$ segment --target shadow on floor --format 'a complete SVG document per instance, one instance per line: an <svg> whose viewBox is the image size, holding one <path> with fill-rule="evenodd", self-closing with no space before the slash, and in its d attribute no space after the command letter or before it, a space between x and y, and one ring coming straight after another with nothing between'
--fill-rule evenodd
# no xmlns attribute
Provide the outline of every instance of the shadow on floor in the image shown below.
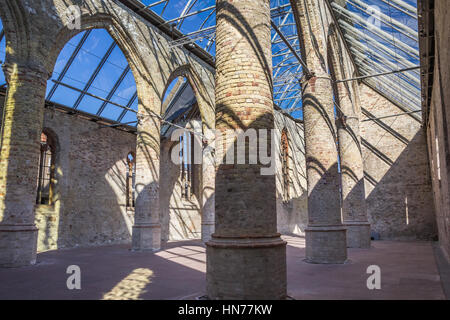
<svg viewBox="0 0 450 320"><path fill-rule="evenodd" d="M119 245L71 249L50 251L38 254L37 264L33 266L11 269L0 269L0 299L181 299L188 296L202 295L205 291L205 249L201 241L181 241L168 243L163 250L155 253L151 252L131 252L128 245ZM81 270L81 290L68 290L66 284L67 279L71 274L66 274L66 270L69 265L78 265Z"/></svg>
<svg viewBox="0 0 450 320"><path fill-rule="evenodd" d="M131 252L126 245L70 249L45 252L38 255L38 265L12 269L0 269L0 299L193 299L205 294L205 247L199 240L170 242L160 252ZM295 299L445 299L440 277L431 242L373 241L371 249L348 249L349 262L342 265L317 265L304 262L305 252L305 239L300 236L282 236L288 241L287 252L287 266L288 294ZM78 265L81 269L81 290L67 290L66 281L69 276L66 272L68 265ZM366 283L369 276L366 271L369 265L378 265L381 270L381 290L369 290Z"/></svg>

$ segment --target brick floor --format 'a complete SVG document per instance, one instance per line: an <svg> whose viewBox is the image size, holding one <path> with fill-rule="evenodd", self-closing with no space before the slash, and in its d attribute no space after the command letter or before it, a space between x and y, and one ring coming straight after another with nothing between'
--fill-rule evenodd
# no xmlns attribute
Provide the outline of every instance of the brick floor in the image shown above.
<svg viewBox="0 0 450 320"><path fill-rule="evenodd" d="M0 299L136 299L190 299L203 295L205 291L205 247L200 241L181 241L170 243L157 253L133 252L123 245L71 249L45 252L38 254L38 263L34 266L11 269L0 269ZM432 242L409 242L373 241L371 250L349 249L349 262L343 265L317 265L304 263L304 237L284 236L289 243L287 251L288 283L288 294L295 299L446 299L433 252ZM368 290L365 284L369 275L365 272L369 265L378 265L381 269L381 290ZM78 265L81 269L81 290L67 290L66 281L69 276L66 272L68 265Z"/></svg>

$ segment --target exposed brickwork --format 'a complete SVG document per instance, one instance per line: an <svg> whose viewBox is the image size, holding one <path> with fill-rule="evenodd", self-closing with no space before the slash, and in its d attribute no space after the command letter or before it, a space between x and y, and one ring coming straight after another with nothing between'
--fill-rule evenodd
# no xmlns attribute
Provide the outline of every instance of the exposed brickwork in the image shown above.
<svg viewBox="0 0 450 320"><path fill-rule="evenodd" d="M334 118L334 112L333 95L330 77L326 68L326 50L326 40L323 33L318 1L308 0L304 1L293 1L293 8L297 21L301 26L301 41L304 47L302 55L310 70L314 75L305 79L303 83L303 105L306 163L308 187L308 227L306 231L306 252L307 260L314 263L343 263L347 260L346 245L346 231L341 222L340 195L339 189L340 183L340 177L338 172L337 133Z"/></svg>
<svg viewBox="0 0 450 320"><path fill-rule="evenodd" d="M159 250L161 246L161 235L160 212L159 200L160 182L160 122L156 112L161 105L161 101L157 97L153 91L148 90L147 95L140 102L138 117L136 151L136 174L135 187L136 193L135 206L135 224L133 227L132 246L133 250Z"/></svg>
<svg viewBox="0 0 450 320"><path fill-rule="evenodd" d="M162 230L162 241L172 240L195 239L203 238L203 236L210 237L210 234L203 235L202 232L203 219L201 201L202 164L194 164L193 169L194 181L192 191L192 196L188 199L182 197L182 188L183 188L180 164L173 163L171 159L171 154L178 143L170 140L170 136L161 141L161 184L160 203ZM196 124L201 134L201 120L191 120ZM189 130L194 130L190 127Z"/></svg>
<svg viewBox="0 0 450 320"><path fill-rule="evenodd" d="M212 131L209 131L204 121L202 124L204 133L206 137L205 139L211 141L203 150L202 177L201 195L202 207L202 240L205 242L209 241L215 229L215 178L216 174L215 167L215 143Z"/></svg>
<svg viewBox="0 0 450 320"><path fill-rule="evenodd" d="M207 243L207 293L211 299L280 299L286 297L286 259L285 244L277 233L275 187L275 175L261 175L261 164L251 165L237 164L236 159L234 164L218 165L216 177L215 202L216 228L211 241ZM268 0L218 0L217 5L216 52L216 130L221 131L252 128L257 129L273 129L272 70L270 35L270 9ZM222 159L225 154L220 146L224 143L227 149L234 146L234 137L226 140L216 142L216 158Z"/></svg>
<svg viewBox="0 0 450 320"><path fill-rule="evenodd" d="M37 205L35 221L39 229L38 244L38 251L53 249L78 246L101 245L115 243L129 243L131 239L131 227L133 223L133 215L126 211L126 179L127 165L126 158L129 152L135 152L136 138L134 134L111 128L101 128L101 125L63 113L46 109L44 120L44 127L50 129L54 134L58 142L55 165L55 202L53 206Z"/></svg>
<svg viewBox="0 0 450 320"><path fill-rule="evenodd" d="M372 226L372 230L378 233L382 239L403 239L410 240L419 239L430 240L435 236L436 230L427 153L425 135L420 120L410 115L405 115L373 121L363 121L369 117L374 118L404 113L405 111L396 106L365 85L361 85L361 105L362 111L361 134L365 179L366 198L369 222Z"/></svg>
<svg viewBox="0 0 450 320"><path fill-rule="evenodd" d="M40 137L42 129L43 113L43 108L35 108L36 105L43 105L46 85L47 75L43 69L33 68L27 65L16 65L5 64L4 69L9 88L5 102L2 132L2 148L0 158L0 266L18 266L35 262L37 230L34 223L34 204L36 197L36 179L38 172L40 148Z"/></svg>
<svg viewBox="0 0 450 320"><path fill-rule="evenodd" d="M34 263L36 247L42 250L73 246L130 241L132 215L124 209L126 160L130 147L136 148L136 216L132 239L134 250L157 250L171 235L166 213L161 206L161 163L160 126L161 100L168 85L174 77L185 75L194 89L201 113L203 130L217 126L218 130L277 127L273 115L269 0L219 0L217 16L217 88L214 84L214 69L183 48L169 48L170 38L118 1L78 0L41 1L39 6L28 0L0 1L0 12L7 40L5 69L9 88L5 109L0 162L0 266L18 266ZM345 245L365 247L368 231L362 194L366 193L369 221L383 239L432 239L436 233L424 133L418 120L409 115L361 124L362 164L359 142L359 118L376 117L404 112L364 84L357 88L356 82L338 86L339 103L348 119L336 129L333 111L332 85L329 78L331 18L323 0L292 0L295 16L300 25L302 54L314 76L304 81L305 148L301 144L302 137L291 134L293 163L291 199L285 204L280 196L275 197L280 188L275 176L260 176L260 165L222 165L218 167L216 183L211 150L205 150L201 196L196 199L194 233L201 229L203 240L208 241L214 228L214 207L217 215L215 238L208 245L208 292L211 298L282 298L285 294L285 248L276 231L301 233L305 231L305 213L308 209L309 226L306 230L308 261L323 263L343 262L346 258ZM68 6L78 4L82 11L82 30L105 27L119 45L129 62L137 83L139 102L139 122L137 136L110 129L99 129L97 125L65 115L43 112L46 81L62 48L79 30L69 30L64 19ZM441 52L437 63L430 120L427 124L430 157L441 247L449 254L449 212L447 115L445 106L449 73L444 70L448 60L446 41L449 32L444 22L449 7L441 0L437 9L437 52ZM39 136L44 126L51 127L60 139L58 197L53 208L39 206L34 210L39 152ZM334 66L341 78L354 75L348 55L342 48L342 40L335 40ZM336 139L338 138L343 175L338 177ZM279 124L287 125L292 134L300 126L280 117ZM341 180L343 197L342 212L347 231L342 227L339 186ZM223 157L222 149L216 148L216 157ZM193 216L183 215L180 225ZM308 177L307 204L304 189ZM219 142L230 145L234 139ZM364 168L365 184L361 183Z"/></svg>
<svg viewBox="0 0 450 320"><path fill-rule="evenodd" d="M276 177L277 221L278 231L283 234L294 234L303 235L307 224L308 215L307 206L307 193L306 170L305 153L303 133L303 124L297 120L295 121L289 117L279 112L275 112L274 117L275 120L277 155L275 159L276 163ZM289 158L288 164L289 180L288 186L289 190L289 198L284 200L284 183L281 159L281 133L283 129L287 129L289 148L288 152Z"/></svg>
<svg viewBox="0 0 450 320"><path fill-rule="evenodd" d="M12 90L7 102L7 109L15 108L18 117L14 117L14 123L8 123L5 128L11 125L13 130L20 129L19 123L28 127L30 138L36 140L33 145L28 141L17 145L16 153L28 156L33 165L24 181L31 181L38 164L32 160L38 158L39 152L37 136L42 128L42 109L37 106L43 106L46 81L62 48L75 35L81 31L91 28L106 28L124 53L134 74L138 90L139 111L143 118L138 127L137 168L136 179L137 183L136 218L133 247L137 249L157 249L160 245L160 229L158 196L159 190L159 121L155 117L159 115L161 110L161 102L168 79L182 67L189 71L189 80L196 85L197 98L202 118L209 128L214 128L214 89L213 68L182 48L169 49L169 38L148 22L117 1L106 2L97 0L80 1L72 0L41 1L39 6L27 0L11 1L0 0L0 16L4 26L7 43L6 63L13 69L17 66L38 70L40 80L34 81L33 72L26 72L27 80L19 77L11 80L9 87L20 91ZM4 211L2 219L4 223L14 217L32 224L34 217L32 209L35 185L27 182L26 193L14 182L9 195L22 194L20 209L17 205L14 213ZM68 29L67 10L72 5L77 5L81 10L81 30L72 30ZM5 153L1 155L5 157L4 168L16 162ZM18 105L25 110L33 110L25 114L18 112ZM3 181L3 187L9 182ZM28 199L23 195L28 194Z"/></svg>
<svg viewBox="0 0 450 320"><path fill-rule="evenodd" d="M426 128L427 132L429 160L430 164L433 190L434 202L436 212L437 226L439 238L439 243L448 261L450 261L450 164L449 160L450 148L450 133L449 129L450 119L450 113L448 110L450 103L450 90L449 86L450 74L448 66L450 62L449 37L450 37L449 26L450 2L443 0L435 0L434 21L435 28L434 35L436 56L431 60L434 60L434 74L431 104L428 106L430 111Z"/></svg>
<svg viewBox="0 0 450 320"><path fill-rule="evenodd" d="M343 223L347 229L347 247L362 248L370 248L370 224L368 223L365 196L363 163L361 150L360 133L360 126L359 85L357 81L349 82L336 82L334 88L334 95L337 107L337 125L339 154L341 174L342 216ZM343 40L338 37L338 31L335 25L330 25L328 33L327 50L330 75L334 81L353 78L356 74L348 53L344 47Z"/></svg>

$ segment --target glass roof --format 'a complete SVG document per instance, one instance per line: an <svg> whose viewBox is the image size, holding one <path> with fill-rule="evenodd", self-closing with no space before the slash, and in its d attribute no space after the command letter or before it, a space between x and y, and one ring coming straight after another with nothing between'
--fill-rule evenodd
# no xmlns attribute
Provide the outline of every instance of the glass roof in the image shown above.
<svg viewBox="0 0 450 320"><path fill-rule="evenodd" d="M416 68L420 65L419 54L417 8L417 0L330 0L330 3L361 76L379 74L397 70L414 69L409 71L365 79L364 81L384 94L398 104L411 111L417 111L421 109L421 98L420 71Z"/></svg>
<svg viewBox="0 0 450 320"><path fill-rule="evenodd" d="M47 100L118 122L135 126L137 105L136 87L132 73L122 52L107 32L101 28L80 33L68 42L60 54L53 73L47 87ZM419 66L419 55L416 4L416 0L329 0L329 1L358 69L360 76L371 75ZM300 49L295 22L289 0L270 0L272 21L275 26L272 30L273 71L274 79L274 101L282 109L296 118L302 118L301 87L302 67L295 55L300 56ZM186 36L172 42L171 46L175 47L194 42L210 54L215 56L215 0L140 0L146 10L150 10L159 15L170 25L182 32ZM376 77L365 78L363 81L375 88L400 105L412 111L420 110L420 85L419 70L415 70ZM5 40L0 30L0 60L4 62L5 48ZM4 74L0 71L0 87L4 82Z"/></svg>
<svg viewBox="0 0 450 320"><path fill-rule="evenodd" d="M302 75L302 68L297 58L278 33L279 31L295 52L300 56L300 49L295 22L289 0L271 0L271 17L278 30L272 29L273 74L274 78L274 100L276 104L296 118L302 118L301 105L301 90L299 81ZM172 46L181 46L185 44L194 42L213 56L215 55L215 0L139 0L146 6L146 10L151 10L163 18L170 25L177 29L186 36L181 39L172 42Z"/></svg>
<svg viewBox="0 0 450 320"><path fill-rule="evenodd" d="M3 27L1 19L0 20L0 64L2 64L5 60L6 51L5 50L6 45L5 40L6 42L4 35ZM0 87L1 87L7 84L6 83L3 71L0 71Z"/></svg>
<svg viewBox="0 0 450 320"><path fill-rule="evenodd" d="M124 55L105 29L95 29L82 32L70 40L63 49L58 58L52 76L47 85L47 100L114 121L135 125L137 115L132 110L137 110L138 103L135 80Z"/></svg>

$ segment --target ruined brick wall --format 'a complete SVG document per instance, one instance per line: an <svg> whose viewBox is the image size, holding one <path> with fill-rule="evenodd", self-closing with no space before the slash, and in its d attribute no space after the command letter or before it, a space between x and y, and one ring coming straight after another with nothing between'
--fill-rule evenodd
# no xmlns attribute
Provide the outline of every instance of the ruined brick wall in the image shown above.
<svg viewBox="0 0 450 320"><path fill-rule="evenodd" d="M361 135L365 180L366 197L369 221L373 231L379 233L381 239L399 239L412 240L416 239L431 240L436 236L436 228L425 136L421 123L421 119L409 115L405 115L373 121L363 121L369 118L376 118L398 114L405 112L364 84L361 84Z"/></svg>
<svg viewBox="0 0 450 320"><path fill-rule="evenodd" d="M181 192L182 190L180 165L172 162L171 157L172 147L178 142L173 142L168 139L164 139L161 144L161 170L160 201L162 237L162 241L190 239L200 239L201 235L201 210L199 188L189 200L183 198ZM197 179L197 186L201 179L201 165L195 165L194 169Z"/></svg>
<svg viewBox="0 0 450 320"><path fill-rule="evenodd" d="M129 243L131 239L131 227L133 223L133 210L126 209L126 157L130 151L135 152L135 135L119 130L108 128L99 129L99 126L89 121L56 111L45 110L44 128L49 128L55 132L59 147L56 160L56 179L55 202L54 206L38 205L35 209L35 221L38 228L38 251L41 251L78 246L99 245L118 243ZM162 241L190 239L199 239L201 235L201 207L199 202L201 186L201 165L194 165L194 171L197 181L195 193L189 201L181 198L181 175L180 166L173 163L170 158L171 147L175 144L166 138L161 144L161 173L160 210L162 229ZM3 108L4 96L0 94L0 115Z"/></svg>
<svg viewBox="0 0 450 320"><path fill-rule="evenodd" d="M275 159L276 163L276 188L277 210L277 224L279 232L285 234L295 234L304 235L304 230L307 225L308 214L307 209L307 198L306 167L304 143L303 124L299 121L291 118L279 112L275 112L274 116L275 120L276 138L277 143L276 155ZM282 168L281 145L281 133L283 129L287 130L289 146L288 156L288 163L289 181L288 185L289 191L289 195L288 199L284 199L284 184Z"/></svg>
<svg viewBox="0 0 450 320"><path fill-rule="evenodd" d="M39 151L38 137L42 129L42 116L39 107L44 103L45 81L52 72L59 53L69 40L81 31L93 28L103 28L107 30L125 55L135 78L139 104L138 109L140 120L138 131L136 157L136 218L133 239L133 249L159 249L160 220L153 213L159 214L159 209L150 210L159 206L159 131L153 122L160 113L161 103L165 89L173 76L186 75L195 91L201 115L207 127L214 128L214 67L183 47L171 47L172 36L166 34L147 20L119 1L87 0L46 0L38 1L20 0L14 1L0 0L0 13L7 41L6 70L14 71L17 77L9 83L11 91L17 94L21 99L9 98L9 115L8 130L20 130L20 124L27 124L31 142L16 134L10 145L4 145L4 149L8 152L14 148L31 159L37 159ZM2 160L3 187L9 182L9 196L12 200L4 205L12 210L2 210L2 221L9 219L15 223L25 222L31 225L34 218L32 207L35 190L29 183L18 184L14 180L18 178L12 169L11 162L18 164L18 168L24 172L19 181L32 181L38 170L37 165L27 166L11 157ZM35 231L32 225L29 230L20 230L28 233L22 246L11 237L11 233L4 232L5 243L17 243L19 255L18 264L32 262L35 256L34 241ZM69 23L68 12L73 4L81 11L81 29L73 29ZM116 205L114 197L110 197L110 203L104 201L96 202L91 195L90 207L80 206L87 212L92 212L95 207L107 208ZM82 241L93 242L107 242L109 237L103 225L97 232L102 238L75 240L68 245ZM118 160L119 152L112 147L110 158L105 154L98 160L102 165L108 161ZM80 180L90 173L81 171ZM14 212L23 212L18 219ZM4 251L8 254L16 249L8 249ZM108 221L101 220L100 224L107 225ZM90 187L90 191L97 191L96 187ZM102 187L98 192L106 194ZM101 139L92 142L100 143Z"/></svg>
<svg viewBox="0 0 450 320"><path fill-rule="evenodd" d="M276 147L276 154L275 158L276 170L277 223L279 232L285 234L298 234L302 235L307 223L307 209L306 186L303 127L301 122L275 111ZM160 201L162 236L162 241L200 238L201 226L201 207L199 202L200 196L198 189L191 200L182 199L181 194L181 177L180 166L171 162L170 155L175 142L165 139L161 142L161 180ZM289 199L283 199L283 180L281 163L280 134L285 127L287 129L289 140ZM197 164L193 170L197 177L197 181L201 181L201 169Z"/></svg>
<svg viewBox="0 0 450 320"><path fill-rule="evenodd" d="M450 154L449 135L450 115L447 108L450 103L450 71L448 67L450 63L450 55L449 44L450 32L448 20L448 16L450 13L450 3L445 0L435 1L435 49L436 55L435 59L432 97L428 119L427 128L428 149L433 187L433 192L440 246L450 262L450 188L449 190L450 167L448 156Z"/></svg>
<svg viewBox="0 0 450 320"><path fill-rule="evenodd" d="M136 135L111 128L101 128L98 124L63 113L46 109L44 121L44 128L49 128L54 132L58 142L55 167L55 193L53 206L37 205L35 209L35 223L39 230L38 235L38 251L79 246L102 245L116 243L130 243L133 218L132 213L126 211L126 188L127 156L130 151L135 151L135 145ZM3 96L0 96L0 104L3 104Z"/></svg>
<svg viewBox="0 0 450 320"><path fill-rule="evenodd" d="M425 138L420 119L416 120L410 116L393 117L375 122L360 122L360 131L362 146L367 210L372 231L379 233L382 239L433 239L436 234L436 228L431 189L431 185ZM335 28L331 13L324 1L318 1L318 9L320 13L320 28L313 31L328 40L327 46L319 47L324 54L323 62L327 63L335 69L337 79L355 77L355 69L343 40ZM365 85L354 82L346 84L345 89L352 102L354 111L363 121L369 117L378 117L405 112ZM345 3L340 1L340 6Z"/></svg>

